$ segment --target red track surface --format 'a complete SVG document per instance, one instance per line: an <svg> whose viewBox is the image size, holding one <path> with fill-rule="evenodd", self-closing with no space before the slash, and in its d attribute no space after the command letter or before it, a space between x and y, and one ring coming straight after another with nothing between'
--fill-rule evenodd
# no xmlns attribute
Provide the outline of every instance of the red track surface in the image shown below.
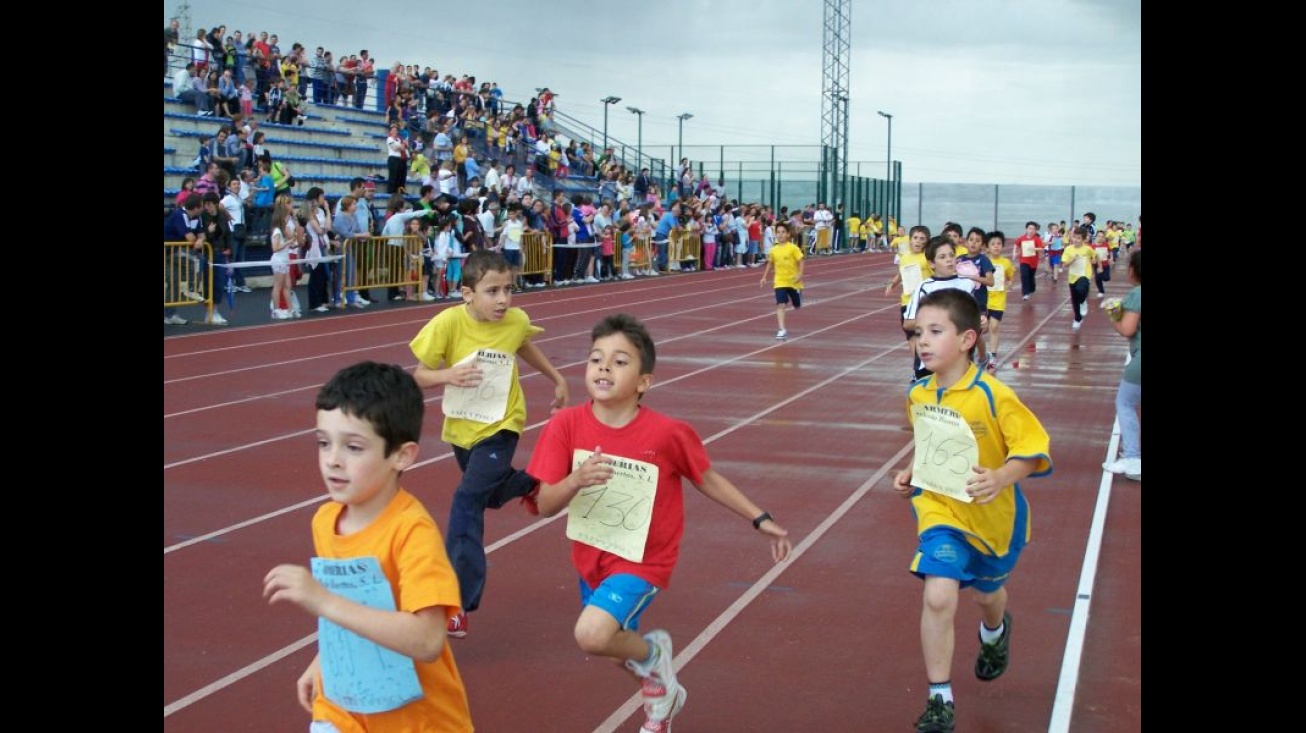
<svg viewBox="0 0 1306 733"><path fill-rule="evenodd" d="M915 547L911 508L889 488L909 441L904 403L909 360L898 324L897 298L881 294L894 269L884 254L809 259L803 309L789 315L790 339L776 343L771 289L759 287L760 270L714 272L519 295L516 300L546 332L536 341L570 381L574 403L585 399L582 377L590 327L604 314L624 309L645 321L659 346L655 385L644 403L696 426L716 467L789 529L797 555L779 567L771 565L766 542L745 523L686 486L687 522L682 557L671 586L644 616L644 628L667 628L674 638L680 678L691 694L676 731L908 731L923 706L925 680L919 645L920 583L905 570ZM308 717L294 700L294 681L313 656L315 620L289 606L268 607L261 597L261 578L277 562L308 562L310 513L324 498L311 436L315 391L338 368L365 359L413 365L407 343L434 310L414 307L165 338L165 659L165 733L307 731ZM1034 536L1009 586L1015 621L1011 669L999 680L982 684L971 675L979 613L966 596L959 611L954 681L960 729L968 733L1064 730L1080 733L1141 731L1141 483L1102 480L1125 346L1096 307L1081 332L1073 332L1066 288L1041 281L1039 293L1025 304L1014 295L1004 323L999 378L1014 387L1051 432L1055 473L1028 483ZM571 637L579 605L562 522L534 518L514 506L487 515L490 569L485 598L466 639L452 641L478 731L635 731L639 725L637 688L607 661L585 657ZM438 394L431 392L420 463L404 480L443 527L459 471L440 435ZM523 363L529 421L515 461L524 467L547 414L548 384ZM1093 521L1103 505L1101 556L1094 556ZM1097 575L1080 588L1087 556ZM1109 294L1124 295L1124 277L1117 277Z"/></svg>

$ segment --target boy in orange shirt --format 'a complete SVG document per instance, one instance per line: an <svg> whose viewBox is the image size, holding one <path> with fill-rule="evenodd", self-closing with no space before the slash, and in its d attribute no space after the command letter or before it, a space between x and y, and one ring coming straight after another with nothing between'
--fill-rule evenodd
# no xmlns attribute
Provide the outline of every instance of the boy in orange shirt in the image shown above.
<svg viewBox="0 0 1306 733"><path fill-rule="evenodd" d="M437 526L420 501L400 486L400 475L416 462L424 409L424 397L414 378L399 366L364 361L341 370L320 390L316 399L318 463L330 500L318 509L311 523L316 556L310 568L292 564L277 565L264 577L263 592L269 603L288 602L318 618L318 653L297 682L298 702L313 715L314 731L423 731L431 733L459 733L473 731L465 689L446 638L446 621L460 609L459 586Z"/></svg>

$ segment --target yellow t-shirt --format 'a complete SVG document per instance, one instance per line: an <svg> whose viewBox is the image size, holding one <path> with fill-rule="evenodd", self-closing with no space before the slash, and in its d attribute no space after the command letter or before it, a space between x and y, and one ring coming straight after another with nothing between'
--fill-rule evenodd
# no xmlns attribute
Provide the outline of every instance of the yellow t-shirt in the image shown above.
<svg viewBox="0 0 1306 733"><path fill-rule="evenodd" d="M378 518L365 528L350 535L339 535L335 529L344 505L331 500L319 507L311 522L314 551L319 558L335 560L370 557L379 563L398 611L414 612L433 607L443 607L447 618L461 607L459 584L448 557L439 528L422 503L401 487ZM431 662L412 661L424 696L389 712L367 714L351 713L324 696L321 674L317 679L312 720L332 722L341 733L424 731L461 733L473 730L466 692L450 645L447 641L438 659Z"/></svg>
<svg viewBox="0 0 1306 733"><path fill-rule="evenodd" d="M465 162L469 153L469 149L465 142L460 142L460 144L455 147L452 154L453 160L456 164Z"/></svg>
<svg viewBox="0 0 1306 733"><path fill-rule="evenodd" d="M1113 251L1118 249L1120 246L1121 233L1119 230L1111 229L1106 232L1107 242L1109 249Z"/></svg>
<svg viewBox="0 0 1306 733"><path fill-rule="evenodd" d="M480 322L471 317L466 305L459 305L440 312L423 327L409 345L414 356L426 367L436 369L453 365L481 348L514 355L505 417L497 423L483 423L461 418L445 417L441 440L468 450L478 442L502 430L509 430L520 434L525 426L526 408L520 382L516 354L526 341L544 330L531 324L528 315L519 307L510 307L502 320L495 322Z"/></svg>
<svg viewBox="0 0 1306 733"><path fill-rule="evenodd" d="M891 249L897 252L900 256L904 256L910 253L910 237L906 235L901 235L893 238L890 243Z"/></svg>
<svg viewBox="0 0 1306 733"><path fill-rule="evenodd" d="M860 218L854 216L847 219L847 229L849 238L860 238L862 221Z"/></svg>
<svg viewBox="0 0 1306 733"><path fill-rule="evenodd" d="M1087 245L1071 245L1064 248L1062 254L1062 263L1068 273L1068 283L1073 284L1082 279L1088 278L1092 271L1095 260L1095 254L1092 248Z"/></svg>
<svg viewBox="0 0 1306 733"><path fill-rule="evenodd" d="M904 267L915 264L920 267L920 282L933 277L932 266L923 252L919 253L909 252L900 256L898 265L900 276ZM908 288L904 280L902 286L901 305L907 306L915 289Z"/></svg>
<svg viewBox="0 0 1306 733"><path fill-rule="evenodd" d="M412 159L410 163L409 178L424 179L430 175L431 171L430 163L422 153L417 153Z"/></svg>
<svg viewBox="0 0 1306 733"><path fill-rule="evenodd" d="M774 270L774 289L787 288L801 289L801 282L797 279L799 263L804 257L801 249L791 242L786 242L774 245L767 256Z"/></svg>
<svg viewBox="0 0 1306 733"><path fill-rule="evenodd" d="M994 277L994 285L988 288L988 297L987 306L989 310L1006 311L1007 291L1016 276L1016 269L1013 262L1004 256L990 259L995 268Z"/></svg>
<svg viewBox="0 0 1306 733"><path fill-rule="evenodd" d="M908 418L912 421L911 406L916 404L944 406L956 411L969 424L977 442L979 464L990 469L999 468L1012 458L1033 459L1037 464L1031 478L1051 474L1050 437L1033 412L1023 404L1011 388L972 364L957 383L945 390L939 390L936 374L915 384L909 389ZM931 491L918 490L911 500L918 521L918 535L935 526L947 526L960 531L972 546L989 556L1002 557L1025 546L1030 536L1028 505L1018 483L1003 488L993 500L985 504L961 502ZM910 565L914 573L920 559L919 554Z"/></svg>

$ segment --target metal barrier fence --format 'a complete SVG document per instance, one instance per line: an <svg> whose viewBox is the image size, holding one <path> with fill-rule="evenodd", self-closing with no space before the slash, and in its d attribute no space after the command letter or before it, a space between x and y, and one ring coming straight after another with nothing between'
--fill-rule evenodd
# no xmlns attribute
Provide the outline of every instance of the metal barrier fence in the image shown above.
<svg viewBox="0 0 1306 733"><path fill-rule="evenodd" d="M527 232L522 235L521 245L522 255L522 264L520 272L521 276L532 276L539 275L543 276L545 283L551 285L553 281L553 251L552 244L546 233L540 232Z"/></svg>
<svg viewBox="0 0 1306 733"><path fill-rule="evenodd" d="M213 305L212 247L206 242L197 247L194 243L187 241L163 242L164 290L164 308L192 305L206 305L211 316Z"/></svg>
<svg viewBox="0 0 1306 733"><path fill-rule="evenodd" d="M416 235L378 236L356 237L345 240L343 248L344 258L344 275L341 279L344 291L365 291L375 287L412 287L421 285L423 271L422 262L423 238Z"/></svg>
<svg viewBox="0 0 1306 733"><path fill-rule="evenodd" d="M674 265L679 269L701 269L701 251L702 247L701 236L696 233L685 233L677 237L674 231L669 243L668 266Z"/></svg>

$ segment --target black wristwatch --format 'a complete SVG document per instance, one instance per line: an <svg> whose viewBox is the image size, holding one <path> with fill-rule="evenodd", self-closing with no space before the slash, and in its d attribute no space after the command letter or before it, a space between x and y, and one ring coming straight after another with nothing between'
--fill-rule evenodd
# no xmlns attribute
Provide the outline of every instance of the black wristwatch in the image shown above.
<svg viewBox="0 0 1306 733"><path fill-rule="evenodd" d="M752 524L756 530L759 530L762 523L769 520L773 520L772 515L768 512L764 512L752 520Z"/></svg>

